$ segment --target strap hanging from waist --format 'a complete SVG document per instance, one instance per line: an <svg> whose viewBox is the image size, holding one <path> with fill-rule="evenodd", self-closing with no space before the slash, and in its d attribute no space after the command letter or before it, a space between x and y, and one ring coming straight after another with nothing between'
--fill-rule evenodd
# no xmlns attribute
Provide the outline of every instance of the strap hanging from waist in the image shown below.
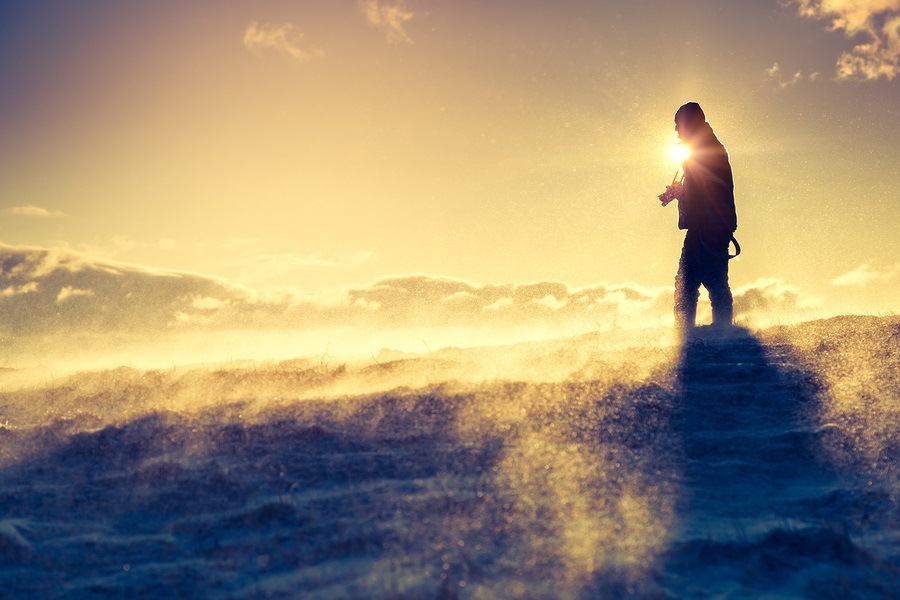
<svg viewBox="0 0 900 600"><path fill-rule="evenodd" d="M740 245L732 233L730 237L729 244L733 243L735 248L735 252L733 255L728 253L726 248L726 252L724 253L719 252L709 247L706 243L703 238L702 232L698 232L700 241L705 251L715 256L729 260L730 260L740 255L741 251Z"/></svg>

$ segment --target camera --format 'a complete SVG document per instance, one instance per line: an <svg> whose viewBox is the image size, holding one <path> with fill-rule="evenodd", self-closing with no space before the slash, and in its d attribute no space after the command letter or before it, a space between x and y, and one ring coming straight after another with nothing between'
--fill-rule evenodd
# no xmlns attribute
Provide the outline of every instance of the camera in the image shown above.
<svg viewBox="0 0 900 600"><path fill-rule="evenodd" d="M679 175L680 171L677 171L671 184L667 186L665 192L659 195L658 197L662 205L665 206L675 199L679 198L683 188L683 183L684 175L682 174L679 180Z"/></svg>

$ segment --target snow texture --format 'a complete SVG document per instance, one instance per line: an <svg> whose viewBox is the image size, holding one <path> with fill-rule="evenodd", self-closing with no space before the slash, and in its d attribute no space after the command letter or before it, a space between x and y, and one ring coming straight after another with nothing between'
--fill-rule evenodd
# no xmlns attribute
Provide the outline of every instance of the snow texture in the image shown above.
<svg viewBox="0 0 900 600"><path fill-rule="evenodd" d="M591 336L517 350L451 351L362 367L286 363L173 372L110 371L77 375L58 383L1 393L0 449L0 597L100 598L891 598L900 590L900 468L897 461L900 438L900 318L845 317L752 333L739 329L723 334L703 330L679 347L642 346L613 351ZM476 364L513 357L518 365L507 376L464 376Z"/></svg>

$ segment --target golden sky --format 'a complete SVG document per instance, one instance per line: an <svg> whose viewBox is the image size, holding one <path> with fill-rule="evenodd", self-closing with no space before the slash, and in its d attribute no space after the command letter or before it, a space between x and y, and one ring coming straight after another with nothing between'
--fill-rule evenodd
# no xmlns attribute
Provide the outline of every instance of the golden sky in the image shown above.
<svg viewBox="0 0 900 600"><path fill-rule="evenodd" d="M675 139L672 116L680 103L698 101L732 157L742 256L731 263L731 282L745 308L775 320L840 312L895 312L900 306L900 208L900 0L695 1L637 2L420 0L193 2L36 1L0 5L0 239L4 261L0 302L44 300L48 315L65 303L94 301L74 313L73 322L130 310L113 283L93 290L76 275L121 270L144 280L132 293L150 297L178 324L173 303L199 304L205 316L235 298L287 302L315 295L360 308L385 289L404 289L423 305L382 297L369 310L411 310L407 326L429 321L427 299L465 292L481 300L463 307L479 319L519 298L511 290L539 290L528 301L553 311L550 328L569 310L571 330L590 329L601 321L576 310L578 299L603 289L605 322L631 313L617 299L644 294L646 311L666 315L681 242L674 206L662 210L656 199L677 168L667 151ZM26 335L20 304L2 306L5 331ZM176 277L200 283L160 300L159 278Z"/></svg>

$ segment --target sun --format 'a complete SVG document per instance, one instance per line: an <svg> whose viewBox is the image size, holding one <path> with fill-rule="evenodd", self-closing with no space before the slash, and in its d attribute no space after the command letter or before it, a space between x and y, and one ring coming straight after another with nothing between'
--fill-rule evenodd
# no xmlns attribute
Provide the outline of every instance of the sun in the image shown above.
<svg viewBox="0 0 900 600"><path fill-rule="evenodd" d="M686 144L679 142L674 142L669 149L669 155L672 161L680 166L690 156L690 151Z"/></svg>

